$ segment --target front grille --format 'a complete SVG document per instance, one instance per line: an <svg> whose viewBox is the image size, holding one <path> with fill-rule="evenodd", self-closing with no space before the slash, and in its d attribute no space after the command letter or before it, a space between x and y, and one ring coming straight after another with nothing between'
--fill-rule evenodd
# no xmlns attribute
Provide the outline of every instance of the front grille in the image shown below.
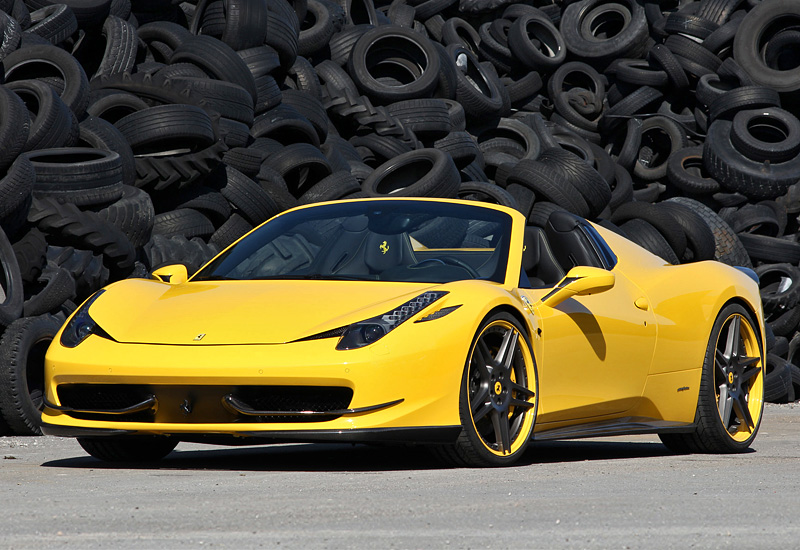
<svg viewBox="0 0 800 550"><path fill-rule="evenodd" d="M80 384L60 385L57 390L59 399L62 405L78 409L122 409L130 407L142 402L153 394L144 385L126 385L122 384L110 385Z"/></svg>
<svg viewBox="0 0 800 550"><path fill-rule="evenodd" d="M58 386L57 392L61 405L75 409L94 410L118 410L132 407L148 399L153 393L147 386L141 385L109 384L100 385L94 384L69 384ZM104 414L75 412L69 414L77 418L89 420L106 420L111 419L123 421L153 422L153 411L141 411L135 413L111 416Z"/></svg>
<svg viewBox="0 0 800 550"><path fill-rule="evenodd" d="M266 411L297 412L306 411L328 411L339 410L348 408L353 395L352 389L344 387L296 386L248 386L239 388L232 394L255 410Z"/></svg>
<svg viewBox="0 0 800 550"><path fill-rule="evenodd" d="M70 416L83 419L128 422L187 423L213 423L318 422L336 419L339 415L287 416L280 415L260 416L251 416L239 414L224 407L223 398L230 394L253 410L275 412L334 411L348 408L353 396L353 389L344 387L310 386L281 386L157 385L95 384L66 384L57 387L57 393L62 406L86 410L118 410L133 406L155 394L158 403L156 410L122 415L113 415L91 412L67 412Z"/></svg>

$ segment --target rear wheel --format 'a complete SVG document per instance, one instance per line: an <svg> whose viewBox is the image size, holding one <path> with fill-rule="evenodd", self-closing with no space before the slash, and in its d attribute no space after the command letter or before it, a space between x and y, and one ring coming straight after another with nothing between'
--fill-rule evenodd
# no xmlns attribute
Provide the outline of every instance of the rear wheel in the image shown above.
<svg viewBox="0 0 800 550"><path fill-rule="evenodd" d="M732 304L722 310L718 317L711 335L703 367L694 432L687 434L660 434L662 442L670 449L677 452L732 453L745 451L755 439L763 413L764 364L760 341L753 316L740 305Z"/></svg>
<svg viewBox="0 0 800 550"><path fill-rule="evenodd" d="M113 462L152 462L160 460L169 454L177 445L177 440L161 436L130 436L119 439L105 437L95 438L78 438L78 442L85 451L92 456L101 460Z"/></svg>
<svg viewBox="0 0 800 550"><path fill-rule="evenodd" d="M538 381L535 363L526 332L517 320L504 312L486 319L475 336L465 368L460 395L460 414L462 430L455 446L440 449L442 455L452 463L473 467L510 465L520 457L527 446L534 425L538 401Z"/></svg>

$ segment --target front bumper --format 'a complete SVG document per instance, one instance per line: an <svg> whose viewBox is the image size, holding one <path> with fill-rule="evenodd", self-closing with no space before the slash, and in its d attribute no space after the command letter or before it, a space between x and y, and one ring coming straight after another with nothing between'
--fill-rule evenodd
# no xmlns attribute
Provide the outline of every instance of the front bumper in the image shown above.
<svg viewBox="0 0 800 550"><path fill-rule="evenodd" d="M199 434L242 438L301 441L408 441L431 442L452 441L458 434L458 397L468 343L455 338L415 338L414 342L401 338L387 338L359 350L335 351L335 338L275 345L168 345L122 344L92 335L76 349L63 348L56 339L46 356L46 405L41 416L46 434L76 437L135 434L161 434L187 439ZM281 390L285 386L348 389L353 396L346 405L315 411L312 406L300 411L272 410L236 399L237 390L257 391L261 387ZM82 387L101 391L106 387L140 387L156 396L155 404L144 397L132 414L123 412L131 403L118 406L79 407L61 401L66 387Z"/></svg>

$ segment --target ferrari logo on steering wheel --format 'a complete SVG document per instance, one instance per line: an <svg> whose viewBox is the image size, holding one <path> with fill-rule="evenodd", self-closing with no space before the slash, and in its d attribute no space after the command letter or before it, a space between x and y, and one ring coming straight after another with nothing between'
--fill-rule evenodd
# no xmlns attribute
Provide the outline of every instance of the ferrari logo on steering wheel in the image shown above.
<svg viewBox="0 0 800 550"><path fill-rule="evenodd" d="M389 248L389 246L386 240L384 240L380 245L380 249L384 255L388 252Z"/></svg>

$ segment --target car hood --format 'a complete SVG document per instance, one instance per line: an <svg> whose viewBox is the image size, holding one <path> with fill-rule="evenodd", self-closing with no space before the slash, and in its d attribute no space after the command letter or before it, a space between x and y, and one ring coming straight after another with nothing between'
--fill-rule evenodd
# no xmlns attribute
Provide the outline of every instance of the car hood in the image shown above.
<svg viewBox="0 0 800 550"><path fill-rule="evenodd" d="M235 281L189 282L177 285L147 280L131 279L111 285L90 307L90 315L115 341L126 343L205 345L236 344L272 344L289 342L366 319L386 312L436 285L429 283L402 283L343 281Z"/></svg>

